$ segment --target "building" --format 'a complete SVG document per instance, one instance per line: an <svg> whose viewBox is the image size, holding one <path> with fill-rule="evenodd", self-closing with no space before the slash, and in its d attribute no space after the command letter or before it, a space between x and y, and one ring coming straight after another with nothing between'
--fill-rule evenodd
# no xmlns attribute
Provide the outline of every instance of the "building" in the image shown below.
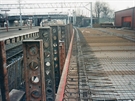
<svg viewBox="0 0 135 101"><path fill-rule="evenodd" d="M130 8L123 10L115 12L115 26L118 27L128 27L135 30L135 7L131 7L133 8Z"/></svg>

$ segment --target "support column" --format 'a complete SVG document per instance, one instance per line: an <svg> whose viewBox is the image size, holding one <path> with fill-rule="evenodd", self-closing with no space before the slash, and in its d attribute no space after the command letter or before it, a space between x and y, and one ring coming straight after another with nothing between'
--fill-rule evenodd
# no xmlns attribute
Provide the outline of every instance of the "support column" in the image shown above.
<svg viewBox="0 0 135 101"><path fill-rule="evenodd" d="M55 99L55 91L56 93L55 86L55 74L54 70L55 72L54 66L54 62L53 51L52 36L52 31L50 30L53 30L49 27L42 27L44 28L40 28L39 31L39 39L42 39L43 40L44 52L44 64L45 64L44 68L45 72L44 70L45 76L45 81L44 79L45 83L46 87L45 85L46 92L45 90L46 94L46 101L54 101ZM58 53L57 49L55 52L56 53Z"/></svg>
<svg viewBox="0 0 135 101"><path fill-rule="evenodd" d="M55 86L56 92L57 94L58 85L59 87L60 77L60 67L59 62L60 64L59 59L59 43L58 30L58 26L56 25L52 25L50 26L52 30L51 29L52 33L52 39L53 49L53 53L54 61L53 59L54 63L55 77Z"/></svg>
<svg viewBox="0 0 135 101"><path fill-rule="evenodd" d="M64 41L61 41L59 45L59 51L60 63L60 73L62 76L62 73L65 61L66 56L65 49Z"/></svg>
<svg viewBox="0 0 135 101"><path fill-rule="evenodd" d="M26 92L26 100L29 101L46 101L45 88L45 84L44 80L45 82L44 69L44 58L43 51L44 53L43 46L43 41L41 40L26 40L24 41L23 42L23 50L24 58L23 56L24 60L24 65L25 69L24 67L25 78Z"/></svg>
<svg viewBox="0 0 135 101"><path fill-rule="evenodd" d="M2 101L11 101L9 100L9 96L8 81L8 74L6 66L7 66L6 61L6 53L4 41L0 41L0 58L1 56L0 61L0 88L1 86L0 90L1 88Z"/></svg>

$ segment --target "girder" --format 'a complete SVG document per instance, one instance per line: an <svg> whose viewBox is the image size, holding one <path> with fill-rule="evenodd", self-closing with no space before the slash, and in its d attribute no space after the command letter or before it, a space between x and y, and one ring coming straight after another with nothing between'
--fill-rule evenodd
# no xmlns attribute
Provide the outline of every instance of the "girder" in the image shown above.
<svg viewBox="0 0 135 101"><path fill-rule="evenodd" d="M21 3L21 9L34 9L49 8L79 8L77 7L82 8L89 4L89 2L56 2L54 3ZM19 4L0 4L0 9L19 9Z"/></svg>

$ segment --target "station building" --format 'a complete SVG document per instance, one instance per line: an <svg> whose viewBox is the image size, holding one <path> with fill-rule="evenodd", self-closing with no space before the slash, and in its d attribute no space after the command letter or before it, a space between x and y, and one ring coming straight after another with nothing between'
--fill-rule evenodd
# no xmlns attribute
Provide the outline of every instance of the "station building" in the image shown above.
<svg viewBox="0 0 135 101"><path fill-rule="evenodd" d="M135 7L133 7L131 8L126 9L119 11L115 12L115 26L118 27L128 27L135 30Z"/></svg>

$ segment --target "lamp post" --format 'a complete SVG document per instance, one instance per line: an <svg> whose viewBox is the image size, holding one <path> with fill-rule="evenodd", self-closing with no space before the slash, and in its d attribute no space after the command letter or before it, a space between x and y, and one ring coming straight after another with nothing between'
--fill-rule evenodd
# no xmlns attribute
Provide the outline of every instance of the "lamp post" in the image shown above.
<svg viewBox="0 0 135 101"><path fill-rule="evenodd" d="M2 10L0 11L5 11L6 21L6 29L8 33L8 19L6 11L7 12L11 10Z"/></svg>
<svg viewBox="0 0 135 101"><path fill-rule="evenodd" d="M69 23L69 11L68 13L68 25Z"/></svg>

